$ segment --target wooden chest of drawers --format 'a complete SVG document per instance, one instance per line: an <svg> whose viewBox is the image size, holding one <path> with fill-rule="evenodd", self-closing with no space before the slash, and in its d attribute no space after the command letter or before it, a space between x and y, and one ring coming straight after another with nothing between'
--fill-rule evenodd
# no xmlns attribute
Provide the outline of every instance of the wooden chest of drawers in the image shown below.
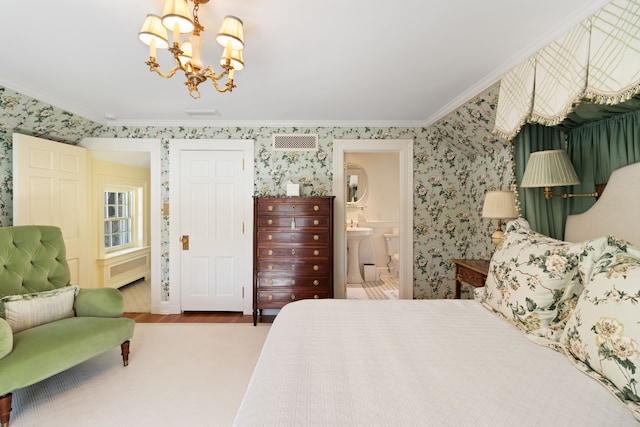
<svg viewBox="0 0 640 427"><path fill-rule="evenodd" d="M265 309L279 309L290 302L302 299L315 298L333 298L333 197L255 197L254 202L254 272L253 295L253 321L257 325L258 313Z"/></svg>

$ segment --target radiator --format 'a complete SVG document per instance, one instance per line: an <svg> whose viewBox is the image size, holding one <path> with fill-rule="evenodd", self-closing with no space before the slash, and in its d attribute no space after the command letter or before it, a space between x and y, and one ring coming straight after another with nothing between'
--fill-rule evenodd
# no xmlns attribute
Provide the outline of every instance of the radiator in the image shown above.
<svg viewBox="0 0 640 427"><path fill-rule="evenodd" d="M112 255L104 259L98 260L98 287L107 287L118 288L139 279L150 276L150 252L149 248L143 248L116 255Z"/></svg>

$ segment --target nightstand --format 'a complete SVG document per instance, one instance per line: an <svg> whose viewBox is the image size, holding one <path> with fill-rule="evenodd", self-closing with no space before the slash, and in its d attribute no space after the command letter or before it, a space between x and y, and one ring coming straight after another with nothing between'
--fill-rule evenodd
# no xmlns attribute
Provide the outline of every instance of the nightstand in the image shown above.
<svg viewBox="0 0 640 427"><path fill-rule="evenodd" d="M485 284L489 269L489 260L454 259L453 259L452 262L456 263L455 288L455 298L460 300L461 292L461 287L462 281L476 287L483 287Z"/></svg>

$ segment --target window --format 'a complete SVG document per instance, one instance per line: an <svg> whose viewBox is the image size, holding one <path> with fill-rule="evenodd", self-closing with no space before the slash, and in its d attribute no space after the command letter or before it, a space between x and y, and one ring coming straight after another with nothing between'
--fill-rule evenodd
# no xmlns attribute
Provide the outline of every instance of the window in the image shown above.
<svg viewBox="0 0 640 427"><path fill-rule="evenodd" d="M105 191L104 196L104 248L107 250L124 248L132 244L133 196L133 191Z"/></svg>

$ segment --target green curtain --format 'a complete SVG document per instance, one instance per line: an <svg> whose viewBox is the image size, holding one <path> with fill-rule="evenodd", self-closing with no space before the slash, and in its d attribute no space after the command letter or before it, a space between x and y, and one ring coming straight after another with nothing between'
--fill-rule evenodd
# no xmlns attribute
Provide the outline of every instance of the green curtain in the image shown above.
<svg viewBox="0 0 640 427"><path fill-rule="evenodd" d="M567 150L581 183L573 186L570 192L575 194L582 193L593 193L596 184L605 184L614 170L633 163L640 162L640 111L632 111L582 126L568 131L567 136ZM583 213L595 203L595 197L577 197L569 199L569 214Z"/></svg>
<svg viewBox="0 0 640 427"><path fill-rule="evenodd" d="M531 152L555 149L564 149L563 135L559 128L545 126L538 124L526 124L513 140L514 148L515 174L517 184L521 215L529 221L532 229L541 233L555 238L562 239L564 235L565 220L567 215L567 204L565 199L557 198L546 200L542 188L519 188L520 183Z"/></svg>

